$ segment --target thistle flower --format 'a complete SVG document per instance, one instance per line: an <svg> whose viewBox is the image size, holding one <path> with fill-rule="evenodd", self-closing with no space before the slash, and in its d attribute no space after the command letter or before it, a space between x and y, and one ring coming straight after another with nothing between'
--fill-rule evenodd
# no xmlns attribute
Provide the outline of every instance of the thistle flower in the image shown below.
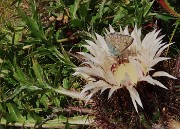
<svg viewBox="0 0 180 129"><path fill-rule="evenodd" d="M143 106L139 95L135 87L136 87L139 81L145 81L153 85L159 86L165 89L168 89L160 82L154 78L161 76L166 76L174 79L176 78L167 73L163 71L157 71L152 67L161 61L170 59L166 57L160 57L162 51L173 43L169 44L162 43L162 39L164 35L158 37L159 31L155 30L149 33L145 36L143 40L141 40L141 29L139 29L135 26L134 30L130 34L127 26L123 31L120 26L120 32L115 32L111 25L109 27L110 31L106 30L105 38L97 33L95 38L93 42L86 39L87 45L83 45L89 50L90 53L83 52L79 52L80 56L81 54L85 60L85 62L83 62L84 66L79 67L75 68L76 72L73 74L83 76L84 79L90 78L91 80L86 84L80 94L86 94L86 102L90 101L89 100L96 92L101 91L101 93L107 89L111 89L109 91L108 98L110 98L114 92L118 89L125 87L129 91L134 107L138 113L137 106L138 103L143 109ZM150 70L153 74L151 75L149 74Z"/></svg>

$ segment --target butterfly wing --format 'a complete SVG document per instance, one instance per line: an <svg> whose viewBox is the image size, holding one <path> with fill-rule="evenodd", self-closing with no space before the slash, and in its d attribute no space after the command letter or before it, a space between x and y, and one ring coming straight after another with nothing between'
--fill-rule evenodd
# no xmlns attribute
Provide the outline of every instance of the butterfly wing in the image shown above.
<svg viewBox="0 0 180 129"><path fill-rule="evenodd" d="M120 33L110 33L106 35L105 38L106 41L109 48L110 52L116 56L118 56L132 44L133 40L133 38L131 36L119 34Z"/></svg>
<svg viewBox="0 0 180 129"><path fill-rule="evenodd" d="M117 46L120 52L122 52L128 48L132 43L133 42L133 38L131 36L125 35L118 35L117 44Z"/></svg>

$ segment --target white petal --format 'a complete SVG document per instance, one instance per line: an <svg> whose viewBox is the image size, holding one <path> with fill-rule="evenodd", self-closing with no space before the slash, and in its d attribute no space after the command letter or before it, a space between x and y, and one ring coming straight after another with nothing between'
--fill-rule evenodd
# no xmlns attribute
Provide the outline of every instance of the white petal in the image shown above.
<svg viewBox="0 0 180 129"><path fill-rule="evenodd" d="M73 74L81 73L85 73L89 75L91 74L91 68L85 67L76 67L78 68L73 68L77 71Z"/></svg>
<svg viewBox="0 0 180 129"><path fill-rule="evenodd" d="M97 82L92 82L87 84L86 84L81 92L81 94L82 94L89 90L93 89L97 87Z"/></svg>
<svg viewBox="0 0 180 129"><path fill-rule="evenodd" d="M138 55L135 57L133 58L136 59L143 63L144 65L149 66L149 60L148 60L144 57L140 55Z"/></svg>
<svg viewBox="0 0 180 129"><path fill-rule="evenodd" d="M139 81L146 81L151 84L154 85L154 82L151 76L147 75L149 76L146 76L140 79L142 80Z"/></svg>
<svg viewBox="0 0 180 129"><path fill-rule="evenodd" d="M160 36L156 39L154 40L153 45L152 47L160 45L162 42L162 38L166 35L162 35Z"/></svg>
<svg viewBox="0 0 180 129"><path fill-rule="evenodd" d="M155 65L159 62L161 61L171 59L167 57L156 57L158 58L153 59L150 65L149 66L149 67L153 67Z"/></svg>
<svg viewBox="0 0 180 129"><path fill-rule="evenodd" d="M161 30L162 29L158 30L158 31L154 33L154 36L156 39L159 34ZM155 28L155 30L156 30L156 29Z"/></svg>
<svg viewBox="0 0 180 129"><path fill-rule="evenodd" d="M161 55L162 51L174 43L169 43L171 44L164 45L157 53L155 57L159 57Z"/></svg>
<svg viewBox="0 0 180 129"><path fill-rule="evenodd" d="M97 45L95 43L89 40L84 40L91 46Z"/></svg>
<svg viewBox="0 0 180 129"><path fill-rule="evenodd" d="M120 34L124 35L124 30L123 32L121 25L120 27Z"/></svg>
<svg viewBox="0 0 180 129"><path fill-rule="evenodd" d="M124 30L124 35L129 35L128 26L126 26Z"/></svg>
<svg viewBox="0 0 180 129"><path fill-rule="evenodd" d="M139 79L140 78L143 76L143 70L142 66L139 61L136 61L133 57L129 57L129 62L133 65L136 70L136 76L137 74Z"/></svg>
<svg viewBox="0 0 180 129"><path fill-rule="evenodd" d="M95 56L95 51L93 47L88 45L81 45L86 48L87 48L87 51L88 49L90 53Z"/></svg>
<svg viewBox="0 0 180 129"><path fill-rule="evenodd" d="M163 44L157 44L152 47L149 51L150 51L150 56L154 58L155 56L157 53L159 49L160 48L166 43L161 43ZM156 57L160 57L158 56L156 56Z"/></svg>
<svg viewBox="0 0 180 129"><path fill-rule="evenodd" d="M104 48L102 49L108 53L109 51L109 49L105 40L104 37L103 37L100 35L96 33L97 40L96 41L97 45L101 47L102 48Z"/></svg>
<svg viewBox="0 0 180 129"><path fill-rule="evenodd" d="M82 73L80 72L76 72L71 75L76 76Z"/></svg>
<svg viewBox="0 0 180 129"><path fill-rule="evenodd" d="M98 45L91 41L87 40L85 41L89 44L85 46L89 46L88 45L92 48L90 49L96 49L94 51L99 48ZM86 48L89 50L88 48L90 47Z"/></svg>
<svg viewBox="0 0 180 129"><path fill-rule="evenodd" d="M132 37L134 38L133 43L134 44L136 45L137 49L140 49L142 46L140 36L141 36L141 32L139 35L136 29L135 28L131 34Z"/></svg>
<svg viewBox="0 0 180 129"><path fill-rule="evenodd" d="M105 27L105 33L108 34L110 33Z"/></svg>
<svg viewBox="0 0 180 129"><path fill-rule="evenodd" d="M159 36L156 40L156 42L160 42L165 36L166 35L163 35Z"/></svg>
<svg viewBox="0 0 180 129"><path fill-rule="evenodd" d="M162 83L154 79L150 76L149 75L141 79L141 82L143 80L148 82L149 83L153 85L157 85L163 88L167 89Z"/></svg>
<svg viewBox="0 0 180 129"><path fill-rule="evenodd" d="M91 93L87 96L85 106L87 104L90 99L94 94L100 90L100 88L96 88L95 90L94 88L92 92L91 90Z"/></svg>
<svg viewBox="0 0 180 129"><path fill-rule="evenodd" d="M83 52L76 52L79 54L85 57L85 59L89 60L97 64L100 62L96 59L98 58L96 58L90 54Z"/></svg>
<svg viewBox="0 0 180 129"><path fill-rule="evenodd" d="M133 104L137 112L139 111L137 110L137 105L136 105L136 102L143 108L142 102L141 102L141 100L137 91L134 87L131 86L126 87L128 90L130 94ZM135 102L135 101L137 101Z"/></svg>
<svg viewBox="0 0 180 129"><path fill-rule="evenodd" d="M105 79L106 75L106 71L102 68L103 67L91 65L92 68L90 70L92 71L91 75L92 75L103 78Z"/></svg>
<svg viewBox="0 0 180 129"><path fill-rule="evenodd" d="M109 24L110 33L114 33L115 31L111 25Z"/></svg>
<svg viewBox="0 0 180 129"><path fill-rule="evenodd" d="M122 87L119 86L113 86L110 90L108 96L108 100L114 92L115 91L120 88Z"/></svg>
<svg viewBox="0 0 180 129"><path fill-rule="evenodd" d="M104 92L106 89L111 88L113 87L109 85L110 86L102 87L101 89L101 93L100 93L101 95L103 91Z"/></svg>
<svg viewBox="0 0 180 129"><path fill-rule="evenodd" d="M105 89L110 88L112 87L104 81L102 80L98 80L100 81L94 82L88 83L88 84L84 86L84 88L81 92L81 94L85 93L86 91L91 90L97 88L102 88L100 89L104 88L102 89L107 88Z"/></svg>
<svg viewBox="0 0 180 129"><path fill-rule="evenodd" d="M150 50L156 43L157 45L156 39L158 32L157 34L158 30L156 33L156 30L155 30L151 32L146 35L143 41L143 46L148 50Z"/></svg>
<svg viewBox="0 0 180 129"><path fill-rule="evenodd" d="M149 33L151 33L151 35L155 35L155 34L157 30L158 29L155 29ZM154 36L157 37L157 36L158 35Z"/></svg>
<svg viewBox="0 0 180 129"><path fill-rule="evenodd" d="M176 79L178 79L174 77L166 72L162 71L157 71L159 72L156 72L151 76L155 77L162 76L166 76L170 78Z"/></svg>
<svg viewBox="0 0 180 129"><path fill-rule="evenodd" d="M134 98L131 97L132 101L136 111L138 113L137 105ZM129 95L131 96L131 94Z"/></svg>
<svg viewBox="0 0 180 129"><path fill-rule="evenodd" d="M130 85L132 81L128 73L126 71L125 76L125 80L124 78L125 81L130 83Z"/></svg>
<svg viewBox="0 0 180 129"><path fill-rule="evenodd" d="M167 89L169 88L167 88L160 82L154 79L153 79L155 84L163 88Z"/></svg>
<svg viewBox="0 0 180 129"><path fill-rule="evenodd" d="M92 46L86 45L81 45L84 47L88 49L88 48Z"/></svg>
<svg viewBox="0 0 180 129"><path fill-rule="evenodd" d="M140 38L141 34L141 28L142 30L141 26L138 30L137 27L137 25L135 25L136 30L137 28L137 33Z"/></svg>
<svg viewBox="0 0 180 129"><path fill-rule="evenodd" d="M132 96L141 107L143 108L143 106L141 100L137 91L134 87L132 87L132 91L131 92Z"/></svg>
<svg viewBox="0 0 180 129"><path fill-rule="evenodd" d="M75 76L80 76L88 82L89 81L97 81L95 79L88 75L84 73L80 72L76 72L72 75Z"/></svg>
<svg viewBox="0 0 180 129"><path fill-rule="evenodd" d="M147 68L148 73L150 71L156 70L152 68Z"/></svg>
<svg viewBox="0 0 180 129"><path fill-rule="evenodd" d="M150 43L147 41L151 41L151 36L150 38L151 34L152 33L148 33L144 38L142 42L142 46L145 48L149 49Z"/></svg>
<svg viewBox="0 0 180 129"><path fill-rule="evenodd" d="M75 68L76 72L82 73L90 76L95 76L102 77L103 79L104 75L104 71L100 68L96 67L95 68L83 67L79 67Z"/></svg>

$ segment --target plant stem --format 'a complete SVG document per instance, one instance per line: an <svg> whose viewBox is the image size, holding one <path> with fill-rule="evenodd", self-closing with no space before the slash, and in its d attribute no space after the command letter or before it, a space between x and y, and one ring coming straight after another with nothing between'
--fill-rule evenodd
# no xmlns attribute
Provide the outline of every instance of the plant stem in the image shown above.
<svg viewBox="0 0 180 129"><path fill-rule="evenodd" d="M173 9L172 8L168 2L166 1L168 0L157 0L162 7L169 13L176 17L180 17L180 14L179 14Z"/></svg>
<svg viewBox="0 0 180 129"><path fill-rule="evenodd" d="M76 39L76 37L68 37L70 38L66 38L58 40L56 41L59 43L70 41Z"/></svg>
<svg viewBox="0 0 180 129"><path fill-rule="evenodd" d="M78 116L66 118L64 117L61 118L61 117L51 120L50 120L46 122L41 125L42 128L53 128L64 129L66 125L66 124L68 120L68 124L69 123L71 128L76 128L77 126L75 125L91 125L93 122L94 117L92 116L82 115L84 116ZM39 127L35 121L28 121L28 120L24 122L7 123L7 121L6 120L2 118L0 122L0 125L11 126L18 127L35 128L39 128Z"/></svg>
<svg viewBox="0 0 180 129"><path fill-rule="evenodd" d="M172 33L168 44L170 44L171 43L176 31L179 24L179 21L177 21L175 25L175 27ZM165 54L165 56L167 56L169 49L170 46L169 46L166 51Z"/></svg>

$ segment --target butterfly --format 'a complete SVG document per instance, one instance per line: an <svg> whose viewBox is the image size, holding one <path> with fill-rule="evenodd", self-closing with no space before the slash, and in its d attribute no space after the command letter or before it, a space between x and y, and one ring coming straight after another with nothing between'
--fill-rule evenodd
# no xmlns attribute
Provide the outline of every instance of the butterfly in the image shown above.
<svg viewBox="0 0 180 129"><path fill-rule="evenodd" d="M109 48L110 54L111 52L114 56L118 56L122 54L124 50L125 50L132 44L134 39L133 38L133 37L127 35L123 35L119 33L115 32L114 33L110 33L106 35L105 36L105 41L106 41Z"/></svg>

